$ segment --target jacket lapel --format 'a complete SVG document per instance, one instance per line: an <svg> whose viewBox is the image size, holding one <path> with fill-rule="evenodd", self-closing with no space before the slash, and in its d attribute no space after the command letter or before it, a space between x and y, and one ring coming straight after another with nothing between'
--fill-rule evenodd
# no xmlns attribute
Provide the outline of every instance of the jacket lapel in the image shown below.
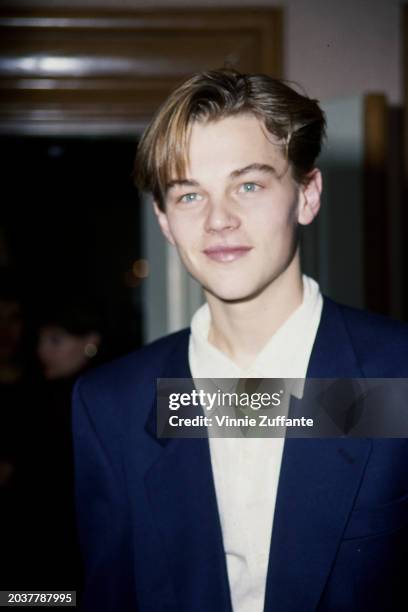
<svg viewBox="0 0 408 612"><path fill-rule="evenodd" d="M153 405L146 427L147 432L155 438L158 445L161 449L158 458L148 471L145 478L146 490L156 524L159 530L178 602L177 612L231 612L231 606L225 558L210 457L208 440L204 438L190 439L156 439L156 411ZM182 339L169 359L161 378L191 378L188 362L188 332Z"/></svg>
<svg viewBox="0 0 408 612"><path fill-rule="evenodd" d="M364 439L336 439L287 439L285 443L274 518L265 600L265 612L276 610L283 612L308 612L316 609L333 562L371 450L371 441ZM311 356L307 376L313 378L361 377L362 373L356 359L339 306L325 297L321 321Z"/></svg>

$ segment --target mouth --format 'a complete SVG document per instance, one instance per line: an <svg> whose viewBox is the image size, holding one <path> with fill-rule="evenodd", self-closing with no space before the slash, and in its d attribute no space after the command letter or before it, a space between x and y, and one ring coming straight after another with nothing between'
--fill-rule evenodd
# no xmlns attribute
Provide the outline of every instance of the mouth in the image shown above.
<svg viewBox="0 0 408 612"><path fill-rule="evenodd" d="M222 245L208 248L203 250L203 253L209 258L214 261L225 263L229 263L235 261L240 258L246 255L254 247L248 246L220 246Z"/></svg>

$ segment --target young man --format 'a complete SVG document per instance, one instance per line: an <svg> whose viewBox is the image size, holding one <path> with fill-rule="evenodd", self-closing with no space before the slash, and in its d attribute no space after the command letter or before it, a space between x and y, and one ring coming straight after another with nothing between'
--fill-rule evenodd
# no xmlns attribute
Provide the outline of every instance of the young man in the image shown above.
<svg viewBox="0 0 408 612"><path fill-rule="evenodd" d="M79 528L87 574L82 610L103 612L319 612L399 609L408 536L408 445L406 440L358 439L164 439L156 436L156 378L319 378L408 377L408 328L381 317L343 307L322 296L316 281L301 275L298 238L299 226L311 223L320 209L321 175L314 165L324 132L324 116L317 103L273 78L224 70L198 74L179 87L160 108L141 141L136 162L137 185L153 193L155 211L164 236L176 247L189 273L201 283L207 302L193 317L191 328L171 335L87 375L77 384L74 395L74 427Z"/></svg>

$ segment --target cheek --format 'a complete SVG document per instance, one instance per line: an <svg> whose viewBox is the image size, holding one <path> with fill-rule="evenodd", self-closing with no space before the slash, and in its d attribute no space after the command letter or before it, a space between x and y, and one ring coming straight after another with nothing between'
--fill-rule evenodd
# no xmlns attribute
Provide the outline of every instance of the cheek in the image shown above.
<svg viewBox="0 0 408 612"><path fill-rule="evenodd" d="M72 345L68 354L67 355L72 361L76 363L84 358L84 347L81 343L77 343L73 345Z"/></svg>
<svg viewBox="0 0 408 612"><path fill-rule="evenodd" d="M192 246L197 243L200 232L200 225L198 221L193 219L187 214L184 219L177 218L169 220L169 229L170 231L176 246L180 250L184 250Z"/></svg>
<svg viewBox="0 0 408 612"><path fill-rule="evenodd" d="M51 360L57 364L63 364L68 360L70 359L70 354L71 350L70 348L65 346L58 347L54 352Z"/></svg>
<svg viewBox="0 0 408 612"><path fill-rule="evenodd" d="M272 237L276 240L283 239L287 240L288 236L292 234L297 225L297 207L288 205L287 206L271 205L261 214L256 214L253 218L248 220L247 228L254 238L262 236L268 236Z"/></svg>
<svg viewBox="0 0 408 612"><path fill-rule="evenodd" d="M55 349L52 360L57 364L65 365L77 362L82 356L83 352L81 346L75 342L67 341L62 345Z"/></svg>

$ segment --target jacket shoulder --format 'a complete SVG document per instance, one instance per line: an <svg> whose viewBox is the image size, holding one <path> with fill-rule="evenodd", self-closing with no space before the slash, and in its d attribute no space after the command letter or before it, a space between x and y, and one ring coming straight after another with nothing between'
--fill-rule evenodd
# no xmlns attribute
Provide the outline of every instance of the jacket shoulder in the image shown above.
<svg viewBox="0 0 408 612"><path fill-rule="evenodd" d="M364 368L367 376L378 377L408 377L408 324L370 311L358 309L343 305L336 304L340 311L356 354L361 362L367 364Z"/></svg>
<svg viewBox="0 0 408 612"><path fill-rule="evenodd" d="M142 384L146 386L149 382L153 382L155 388L155 379L159 377L174 350L183 342L187 344L190 330L187 328L158 339L146 345L139 349L93 369L79 379L79 383L85 393L107 391L114 388L125 390L129 385Z"/></svg>

